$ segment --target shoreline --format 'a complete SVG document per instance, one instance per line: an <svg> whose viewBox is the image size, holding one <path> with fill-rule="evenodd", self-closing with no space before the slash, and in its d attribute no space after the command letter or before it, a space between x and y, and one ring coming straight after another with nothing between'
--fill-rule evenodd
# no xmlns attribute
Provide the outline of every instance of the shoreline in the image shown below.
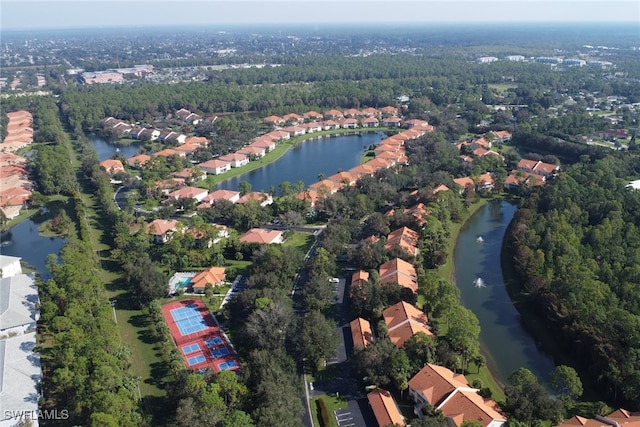
<svg viewBox="0 0 640 427"><path fill-rule="evenodd" d="M279 159L291 149L299 144L310 140L317 139L339 135L358 135L364 133L385 133L394 128L380 127L375 128L343 129L336 129L325 131L316 132L299 136L280 142L273 151L271 151L260 159L249 163L238 168L233 168L228 172L218 175L208 177L200 186L205 189L210 186L214 186L224 181L259 169Z"/></svg>
<svg viewBox="0 0 640 427"><path fill-rule="evenodd" d="M442 274L438 274L458 289L455 278L455 268L454 255L461 229L479 210L488 204L497 201L505 200L505 193L501 193L490 198L481 198L481 200L474 203L468 213L460 224L455 224L455 229L450 238L451 244L451 249L447 257L447 263L443 266L448 272L444 278ZM491 358L487 356L487 351L484 346L480 341L480 352L485 358L485 365L478 370L478 373L470 373L465 375L470 383L477 379L481 380L483 387L491 388L494 400L499 401L504 400L504 386L496 378L492 369ZM463 305L459 300L459 305ZM495 363L492 368L495 369Z"/></svg>

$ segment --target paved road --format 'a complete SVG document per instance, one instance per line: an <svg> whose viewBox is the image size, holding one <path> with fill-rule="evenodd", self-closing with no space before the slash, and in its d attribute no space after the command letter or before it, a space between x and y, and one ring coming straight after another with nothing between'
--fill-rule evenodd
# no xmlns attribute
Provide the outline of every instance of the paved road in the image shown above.
<svg viewBox="0 0 640 427"><path fill-rule="evenodd" d="M377 426L377 422L369 406L365 391L352 374L349 359L353 346L349 324L351 315L349 305L347 280L341 277L339 283L334 287L337 294L335 315L334 319L338 323L337 330L340 342L336 358L328 362L328 365L335 365L338 374L329 380L313 384L314 389L310 393L311 397L323 394L336 394L347 399L347 408L337 411L334 415L339 426L344 427L350 426L359 427Z"/></svg>

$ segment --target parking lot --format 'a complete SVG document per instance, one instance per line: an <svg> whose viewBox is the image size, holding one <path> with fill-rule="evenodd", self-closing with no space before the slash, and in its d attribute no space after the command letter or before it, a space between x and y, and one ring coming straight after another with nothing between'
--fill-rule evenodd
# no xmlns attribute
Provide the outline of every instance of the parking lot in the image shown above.
<svg viewBox="0 0 640 427"><path fill-rule="evenodd" d="M342 427L355 426L354 419L351 412L348 407L344 409L336 410L334 412L338 425Z"/></svg>

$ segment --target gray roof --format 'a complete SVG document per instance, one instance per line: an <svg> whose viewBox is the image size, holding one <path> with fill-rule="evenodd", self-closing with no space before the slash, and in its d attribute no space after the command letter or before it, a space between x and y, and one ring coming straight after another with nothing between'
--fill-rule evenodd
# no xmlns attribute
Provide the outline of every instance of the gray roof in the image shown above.
<svg viewBox="0 0 640 427"><path fill-rule="evenodd" d="M10 419L11 411L37 411L39 394L38 389L42 376L39 353L33 352L36 344L36 334L33 332L28 334L20 335L0 341L0 399L2 410L0 414L0 425L13 425L12 421L18 421L15 419Z"/></svg>
<svg viewBox="0 0 640 427"><path fill-rule="evenodd" d="M35 323L37 314L36 305L38 301L38 295L37 288L33 280L30 276L24 274L20 274L15 276L0 279L0 330L8 329L30 324Z"/></svg>

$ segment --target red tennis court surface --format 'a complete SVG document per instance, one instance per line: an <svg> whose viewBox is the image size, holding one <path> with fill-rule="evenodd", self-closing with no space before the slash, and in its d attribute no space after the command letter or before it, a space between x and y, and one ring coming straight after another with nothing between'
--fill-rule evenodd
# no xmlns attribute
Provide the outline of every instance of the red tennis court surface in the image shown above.
<svg viewBox="0 0 640 427"><path fill-rule="evenodd" d="M239 365L236 355L223 333L217 326L212 316L202 301L198 299L189 299L170 303L163 306L163 314L176 344L185 361L187 367L194 370L199 370L209 368L216 372L224 370L237 370Z"/></svg>

